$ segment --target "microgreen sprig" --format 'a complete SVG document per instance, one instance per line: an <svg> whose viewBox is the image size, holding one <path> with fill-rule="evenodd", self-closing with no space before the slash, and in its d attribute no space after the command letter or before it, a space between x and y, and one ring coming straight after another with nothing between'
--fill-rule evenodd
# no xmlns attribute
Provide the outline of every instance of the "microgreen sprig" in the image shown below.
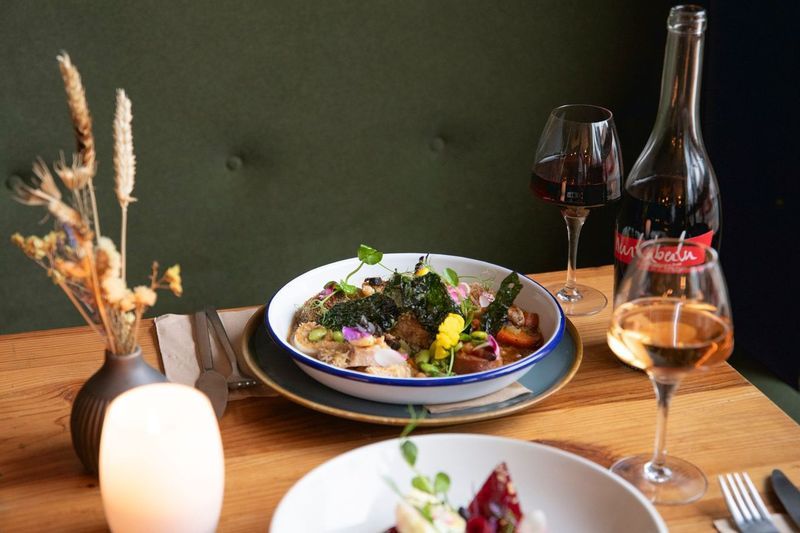
<svg viewBox="0 0 800 533"><path fill-rule="evenodd" d="M447 283L454 287L458 286L459 282L459 277L457 273L452 269L448 267L444 269L440 276Z"/></svg>
<svg viewBox="0 0 800 533"><path fill-rule="evenodd" d="M372 247L361 244L357 252L357 256L360 261L358 267L348 274L345 279L338 282L330 281L325 286L326 289L332 289L329 293L319 300L317 305L324 310L326 302L335 295L341 293L350 296L354 296L358 292L358 287L349 283L350 278L360 270L365 264L370 265L378 265L392 272L389 268L382 264L383 253Z"/></svg>
<svg viewBox="0 0 800 533"><path fill-rule="evenodd" d="M448 367L447 374L448 376L453 375L452 370L454 362L455 354L455 348L451 346L450 350L450 354Z"/></svg>
<svg viewBox="0 0 800 533"><path fill-rule="evenodd" d="M334 288L350 296L355 294L358 290L356 286L349 283L349 279L361 269L365 264L372 265L379 264L383 257L383 253L367 245L361 244L358 249L357 256L360 261L358 267L348 274L345 279L335 283Z"/></svg>
<svg viewBox="0 0 800 533"><path fill-rule="evenodd" d="M418 452L417 446L407 437L424 417L425 411L421 410L418 415L412 406L408 406L411 417L411 421L405 427L401 435L401 440L400 447L401 453L406 462L412 469L416 475L411 482L412 486L421 491L440 498L446 502L450 484L450 478L445 472L438 472L433 479L423 474L416 468L416 464Z"/></svg>

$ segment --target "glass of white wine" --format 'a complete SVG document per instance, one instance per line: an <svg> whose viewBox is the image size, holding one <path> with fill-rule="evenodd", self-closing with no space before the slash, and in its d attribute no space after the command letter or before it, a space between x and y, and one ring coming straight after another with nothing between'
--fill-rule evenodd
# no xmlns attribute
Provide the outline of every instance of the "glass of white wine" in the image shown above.
<svg viewBox="0 0 800 533"><path fill-rule="evenodd" d="M615 296L615 307L607 337L609 346L619 359L646 372L654 386L658 407L654 453L624 458L613 465L611 470L629 481L655 504L679 504L692 502L702 497L707 487L707 480L700 469L687 461L667 455L665 447L668 412L670 401L684 377L690 372L706 370L728 358L733 349L733 326L727 289L716 250L702 244L676 239L656 239L640 243L633 262L626 272Z"/></svg>

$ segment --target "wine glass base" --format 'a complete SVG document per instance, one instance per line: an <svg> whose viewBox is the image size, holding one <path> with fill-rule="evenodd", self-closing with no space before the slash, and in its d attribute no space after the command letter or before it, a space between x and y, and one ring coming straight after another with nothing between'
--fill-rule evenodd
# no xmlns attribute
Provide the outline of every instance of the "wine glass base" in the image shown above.
<svg viewBox="0 0 800 533"><path fill-rule="evenodd" d="M684 460L668 456L662 470L654 469L650 463L652 455L638 455L622 459L614 464L610 469L614 473L620 476L633 485L648 499L653 503L671 505L686 504L697 500L705 494L708 485L706 477L698 467Z"/></svg>
<svg viewBox="0 0 800 533"><path fill-rule="evenodd" d="M579 284L575 286L573 290L567 288L562 284L548 285L545 288L554 295L567 316L587 316L595 314L599 312L607 306L607 299L605 295L598 290L588 286Z"/></svg>

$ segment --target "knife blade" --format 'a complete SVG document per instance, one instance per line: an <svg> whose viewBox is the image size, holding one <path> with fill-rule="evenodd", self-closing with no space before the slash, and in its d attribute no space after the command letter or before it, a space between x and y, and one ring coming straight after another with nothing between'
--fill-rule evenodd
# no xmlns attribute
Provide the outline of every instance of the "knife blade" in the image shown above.
<svg viewBox="0 0 800 533"><path fill-rule="evenodd" d="M207 395L219 420L224 413L228 399L228 389L226 377L214 370L208 327L208 323L205 311L198 311L194 316L196 344L198 351L201 373L195 384L196 388Z"/></svg>
<svg viewBox="0 0 800 533"><path fill-rule="evenodd" d="M781 470L775 468L771 475L771 483L776 494L787 512L797 526L800 527L800 490L798 490Z"/></svg>

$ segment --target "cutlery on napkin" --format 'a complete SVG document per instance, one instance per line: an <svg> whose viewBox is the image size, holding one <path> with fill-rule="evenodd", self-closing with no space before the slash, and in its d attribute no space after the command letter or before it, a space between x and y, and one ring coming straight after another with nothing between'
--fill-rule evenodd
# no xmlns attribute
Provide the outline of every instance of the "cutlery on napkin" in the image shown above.
<svg viewBox="0 0 800 533"><path fill-rule="evenodd" d="M229 389L238 389L244 387L256 386L258 383L255 379L244 377L240 370L237 361L237 357L218 312L213 306L205 306L205 314L207 319L223 348L227 357L231 370L227 377L227 384Z"/></svg>
<svg viewBox="0 0 800 533"><path fill-rule="evenodd" d="M800 528L800 491L787 477L780 469L774 469L770 477L772 486L778 498L781 502L788 514L792 519L796 527Z"/></svg>
<svg viewBox="0 0 800 533"><path fill-rule="evenodd" d="M769 516L773 522L776 529L781 533L800 533L800 523L797 522L796 514L800 509L800 493L796 487L791 483L781 471L776 469L772 473L770 478L773 489L789 514L773 513ZM719 533L735 533L739 531L734 524L732 520L725 518L714 520L713 524Z"/></svg>
<svg viewBox="0 0 800 533"><path fill-rule="evenodd" d="M222 418L227 405L228 397L227 378L215 370L212 354L208 328L208 319L204 310L194 314L195 337L201 372L194 386L207 395L218 419Z"/></svg>
<svg viewBox="0 0 800 533"><path fill-rule="evenodd" d="M201 372L197 356L197 348L193 330L192 315L168 314L155 318L156 331L165 374L170 381L194 387ZM221 311L219 315L229 338L234 347L239 347L246 323L258 308L250 308L230 311ZM262 384L256 386L229 390L228 402L250 397L278 396L276 392ZM218 338L215 336L210 340L212 356L218 370L224 375L232 371L224 350Z"/></svg>

